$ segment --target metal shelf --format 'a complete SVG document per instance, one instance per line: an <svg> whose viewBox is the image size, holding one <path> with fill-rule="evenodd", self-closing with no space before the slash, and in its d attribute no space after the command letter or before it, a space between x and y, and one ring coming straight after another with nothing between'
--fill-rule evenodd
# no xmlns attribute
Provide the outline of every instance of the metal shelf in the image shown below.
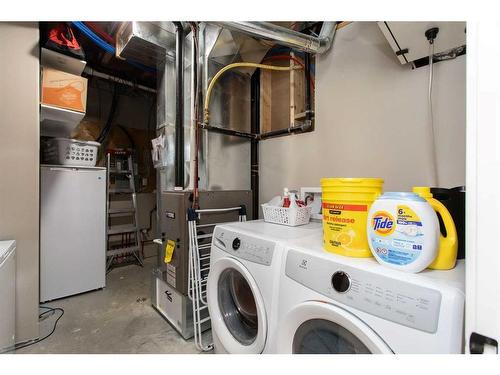
<svg viewBox="0 0 500 375"><path fill-rule="evenodd" d="M109 188L108 192L112 194L129 194L134 193L134 190L129 188Z"/></svg>
<svg viewBox="0 0 500 375"><path fill-rule="evenodd" d="M132 174L132 172L128 170L122 170L110 169L109 172L111 174L119 174L128 175Z"/></svg>
<svg viewBox="0 0 500 375"><path fill-rule="evenodd" d="M81 121L84 117L85 113L57 107L45 104L40 104L40 134L44 136L65 137L69 137L72 131Z"/></svg>
<svg viewBox="0 0 500 375"><path fill-rule="evenodd" d="M42 47L40 56L41 64L42 66L51 68L66 72L72 74L80 76L83 72L86 65L86 61L77 59L49 49Z"/></svg>
<svg viewBox="0 0 500 375"><path fill-rule="evenodd" d="M135 232L137 231L137 226L134 224L127 224L125 225L119 225L113 226L108 228L107 234L110 235Z"/></svg>
<svg viewBox="0 0 500 375"><path fill-rule="evenodd" d="M118 256L139 251L139 247L137 246L130 246L132 247L128 247L113 249L107 250L107 256Z"/></svg>
<svg viewBox="0 0 500 375"><path fill-rule="evenodd" d="M131 207L129 208L120 208L110 209L108 210L108 214L115 214L113 215L122 214L130 214L135 213L135 208Z"/></svg>

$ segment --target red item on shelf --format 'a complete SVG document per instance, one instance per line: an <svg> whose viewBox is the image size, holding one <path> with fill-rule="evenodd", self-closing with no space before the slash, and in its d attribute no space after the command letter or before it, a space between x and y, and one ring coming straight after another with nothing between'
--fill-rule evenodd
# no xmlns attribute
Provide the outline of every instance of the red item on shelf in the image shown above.
<svg viewBox="0 0 500 375"><path fill-rule="evenodd" d="M296 200L296 202L297 206L301 207L305 207L306 205L304 201L300 200Z"/></svg>
<svg viewBox="0 0 500 375"><path fill-rule="evenodd" d="M287 196L285 196L283 200L283 207L285 208L289 208L291 203L290 200L291 199Z"/></svg>

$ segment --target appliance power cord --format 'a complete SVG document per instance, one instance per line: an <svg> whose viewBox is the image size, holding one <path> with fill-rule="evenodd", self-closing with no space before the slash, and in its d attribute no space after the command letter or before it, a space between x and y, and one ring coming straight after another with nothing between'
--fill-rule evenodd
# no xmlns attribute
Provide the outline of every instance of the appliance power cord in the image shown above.
<svg viewBox="0 0 500 375"><path fill-rule="evenodd" d="M11 350L16 350L20 349L39 343L43 341L52 335L55 331L57 327L57 324L64 314L64 309L58 307L54 308L49 307L45 306L40 306L40 308L43 308L48 309L40 314L39 315L39 319L40 319L44 316L50 313L53 314L57 311L61 313L54 323L53 327L50 333L40 338L30 341L23 343L18 344L14 346Z"/></svg>

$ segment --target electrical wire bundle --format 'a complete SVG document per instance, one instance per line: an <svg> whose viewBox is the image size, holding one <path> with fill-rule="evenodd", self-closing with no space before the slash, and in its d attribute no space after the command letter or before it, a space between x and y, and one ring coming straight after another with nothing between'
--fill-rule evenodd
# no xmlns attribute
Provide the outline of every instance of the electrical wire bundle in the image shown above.
<svg viewBox="0 0 500 375"><path fill-rule="evenodd" d="M112 100L110 109L105 125L101 131L96 141L102 144L107 138L111 130L112 125L112 121L114 117L118 103L119 97L118 88L117 90L117 85L115 82L114 86Z"/></svg>

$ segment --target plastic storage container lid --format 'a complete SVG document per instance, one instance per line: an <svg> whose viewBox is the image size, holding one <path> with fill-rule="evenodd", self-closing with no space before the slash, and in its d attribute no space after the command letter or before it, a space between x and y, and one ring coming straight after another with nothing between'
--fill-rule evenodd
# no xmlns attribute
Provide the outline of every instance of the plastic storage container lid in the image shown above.
<svg viewBox="0 0 500 375"><path fill-rule="evenodd" d="M351 184L363 186L378 186L383 184L384 180L381 178L322 178L319 183L323 186L341 185L346 184Z"/></svg>
<svg viewBox="0 0 500 375"><path fill-rule="evenodd" d="M418 195L418 194L410 192L387 192L383 194L377 199L386 200L392 199L393 200L414 201L421 202L426 202L426 200Z"/></svg>

